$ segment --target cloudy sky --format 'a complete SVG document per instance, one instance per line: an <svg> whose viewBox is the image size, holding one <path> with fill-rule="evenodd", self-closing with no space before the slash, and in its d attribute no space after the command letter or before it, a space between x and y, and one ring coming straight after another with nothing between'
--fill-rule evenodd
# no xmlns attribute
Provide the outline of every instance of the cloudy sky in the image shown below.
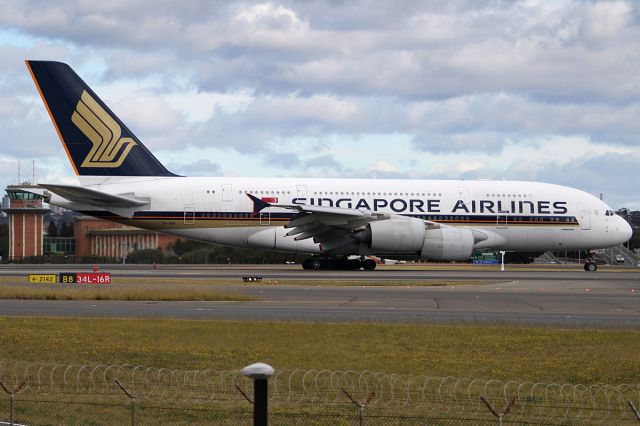
<svg viewBox="0 0 640 426"><path fill-rule="evenodd" d="M342 1L242 2L130 0L0 0L0 185L17 182L19 158L23 177L32 178L32 159L36 162L36 181L74 182L73 172L26 69L23 59L51 59L69 63L169 169L179 174L198 175L313 177L514 179L543 181L573 186L604 197L612 207L640 208L640 6L634 1L461 1Z"/></svg>

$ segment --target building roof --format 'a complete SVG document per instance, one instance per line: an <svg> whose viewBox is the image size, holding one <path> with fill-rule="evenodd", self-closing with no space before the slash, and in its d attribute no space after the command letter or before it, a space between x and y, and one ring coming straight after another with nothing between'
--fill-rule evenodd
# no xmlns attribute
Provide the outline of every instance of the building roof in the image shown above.
<svg viewBox="0 0 640 426"><path fill-rule="evenodd" d="M124 228L117 228L97 229L93 229L87 230L86 234L89 235L153 235L157 233L150 230L146 230L133 227L126 227Z"/></svg>
<svg viewBox="0 0 640 426"><path fill-rule="evenodd" d="M33 213L42 212L42 213L50 211L51 210L47 208L37 207L7 207L9 208L4 208L0 209L0 211L2 211L8 213Z"/></svg>

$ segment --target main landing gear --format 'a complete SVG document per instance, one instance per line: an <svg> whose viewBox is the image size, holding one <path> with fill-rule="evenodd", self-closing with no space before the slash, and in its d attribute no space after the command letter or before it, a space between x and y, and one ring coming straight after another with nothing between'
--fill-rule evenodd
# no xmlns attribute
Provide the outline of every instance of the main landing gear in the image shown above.
<svg viewBox="0 0 640 426"><path fill-rule="evenodd" d="M598 269L596 262L595 262L591 260L587 260L585 264L584 265L584 270L589 272L593 272L597 271L597 267Z"/></svg>
<svg viewBox="0 0 640 426"><path fill-rule="evenodd" d="M340 259L318 258L310 258L303 261L302 265L303 269L307 269L318 270L322 269L343 270L357 270L361 269L368 270L374 270L376 267L376 262L371 259Z"/></svg>

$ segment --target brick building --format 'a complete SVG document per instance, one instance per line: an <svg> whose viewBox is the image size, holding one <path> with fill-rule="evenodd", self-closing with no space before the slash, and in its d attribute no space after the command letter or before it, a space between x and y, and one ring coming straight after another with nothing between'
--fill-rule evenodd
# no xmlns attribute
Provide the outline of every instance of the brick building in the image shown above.
<svg viewBox="0 0 640 426"><path fill-rule="evenodd" d="M22 190L26 185L19 186L11 185L6 188L9 201L9 206L1 210L8 215L9 233L9 250L8 255L9 259L26 257L31 256L39 256L43 254L43 242L44 224L43 218L48 209L43 208L42 197L36 194Z"/></svg>
<svg viewBox="0 0 640 426"><path fill-rule="evenodd" d="M30 257L63 253L78 256L95 256L121 258L135 250L154 249L166 250L179 238L154 232L82 215L74 219L74 238L56 238L46 237L46 230L44 226L44 215L51 210L43 207L43 197L34 193L25 191L30 185L19 185L10 185L5 190L7 194L8 207L0 209L8 215L9 243L8 259L21 259ZM75 251L72 245L75 239Z"/></svg>
<svg viewBox="0 0 640 426"><path fill-rule="evenodd" d="M171 236L116 223L87 216L82 216L75 219L74 224L74 231L76 256L101 256L121 258L134 250L154 249L167 250L169 246L177 241L178 237Z"/></svg>

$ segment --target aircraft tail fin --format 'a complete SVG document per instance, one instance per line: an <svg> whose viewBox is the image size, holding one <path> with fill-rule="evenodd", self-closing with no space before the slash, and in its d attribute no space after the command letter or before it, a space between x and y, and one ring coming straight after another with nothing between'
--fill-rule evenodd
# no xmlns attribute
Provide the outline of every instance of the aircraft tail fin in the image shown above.
<svg viewBox="0 0 640 426"><path fill-rule="evenodd" d="M77 175L82 176L176 176L167 170L91 89L67 64L51 61L37 61L27 60L26 64L28 68Z"/></svg>

